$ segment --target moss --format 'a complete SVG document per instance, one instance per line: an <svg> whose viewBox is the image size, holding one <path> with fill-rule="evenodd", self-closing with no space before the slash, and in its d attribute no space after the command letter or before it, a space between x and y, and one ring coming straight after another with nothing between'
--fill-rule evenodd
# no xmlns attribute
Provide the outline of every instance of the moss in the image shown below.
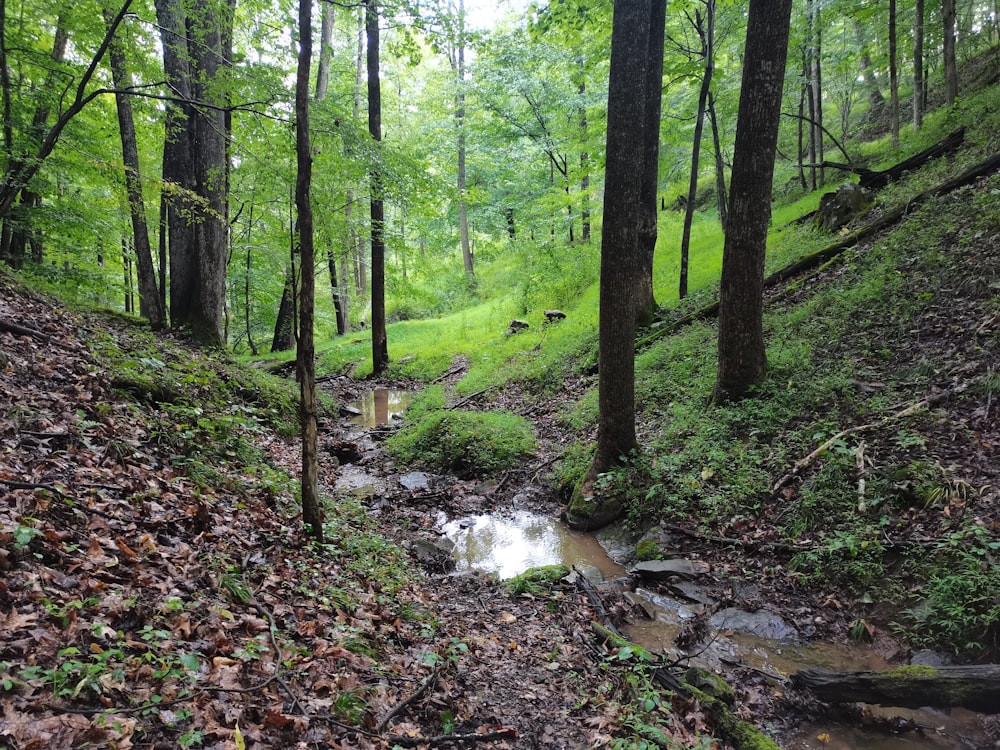
<svg viewBox="0 0 1000 750"><path fill-rule="evenodd" d="M729 705L735 704L735 694L731 686L720 676L706 669L696 667L692 667L685 673L685 682L689 685L697 688L704 693Z"/></svg>
<svg viewBox="0 0 1000 750"><path fill-rule="evenodd" d="M885 672L885 676L893 679L908 680L914 678L920 678L933 677L938 674L938 670L934 667L923 665L906 665L889 670Z"/></svg>
<svg viewBox="0 0 1000 750"><path fill-rule="evenodd" d="M564 578L569 575L570 571L566 565L549 565L532 568L519 575L508 580L504 584L512 594L531 593L540 593L551 588Z"/></svg>
<svg viewBox="0 0 1000 750"><path fill-rule="evenodd" d="M661 560L665 558L665 554L658 543L651 539L645 539L638 542L636 546L636 558L640 561Z"/></svg>
<svg viewBox="0 0 1000 750"><path fill-rule="evenodd" d="M581 530L595 530L607 525L621 517L624 512L624 503L615 496L595 493L591 496L585 495L582 490L585 478L580 481L574 491L572 499L566 509L566 521L571 528Z"/></svg>
<svg viewBox="0 0 1000 750"><path fill-rule="evenodd" d="M684 690L697 700L711 715L717 734L729 742L738 750L781 750L779 745L753 724L737 719L726 704L736 701L731 687L720 677L704 669L692 668L685 675ZM719 691L718 698L714 693Z"/></svg>

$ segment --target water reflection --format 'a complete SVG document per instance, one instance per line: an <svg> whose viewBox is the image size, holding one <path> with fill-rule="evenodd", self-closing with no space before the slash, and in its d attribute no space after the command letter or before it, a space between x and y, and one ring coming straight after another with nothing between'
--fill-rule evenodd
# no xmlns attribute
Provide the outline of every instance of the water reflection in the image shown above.
<svg viewBox="0 0 1000 750"><path fill-rule="evenodd" d="M624 569L612 561L591 535L573 531L548 517L521 510L503 514L483 514L456 519L444 525L444 533L457 545L454 552L458 571L474 569L497 574L502 579L510 578L532 567L555 564L575 565L584 564L595 567L607 578L623 575Z"/></svg>
<svg viewBox="0 0 1000 750"><path fill-rule="evenodd" d="M353 423L364 428L370 428L388 424L395 418L401 416L412 400L414 394L409 391L381 388L375 388L353 404L361 413L352 419Z"/></svg>

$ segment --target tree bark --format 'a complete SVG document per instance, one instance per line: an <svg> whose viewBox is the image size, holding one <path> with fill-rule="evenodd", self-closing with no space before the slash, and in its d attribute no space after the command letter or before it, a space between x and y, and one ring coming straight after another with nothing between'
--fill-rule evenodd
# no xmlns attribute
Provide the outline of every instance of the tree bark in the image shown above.
<svg viewBox="0 0 1000 750"><path fill-rule="evenodd" d="M724 157L722 149L717 114L714 99L714 95L709 91L708 113L712 129L713 147L716 177L717 206L718 216L723 233L727 231L727 206L728 205Z"/></svg>
<svg viewBox="0 0 1000 750"><path fill-rule="evenodd" d="M963 707L973 711L995 713L1000 705L1000 664L939 667L905 666L883 672L854 672L842 673L823 670L806 670L797 672L793 677L795 687L808 689L822 700L837 703L853 703L860 702L906 708L917 708L928 706L940 708Z"/></svg>
<svg viewBox="0 0 1000 750"><path fill-rule="evenodd" d="M682 230L678 297L683 300L688 294L688 267L690 240L697 193L701 144L705 117L714 69L714 30L715 0L706 0L704 17L700 11L696 11L694 20L697 33L701 42L701 53L704 63L694 130L688 193Z"/></svg>
<svg viewBox="0 0 1000 750"><path fill-rule="evenodd" d="M945 86L945 102L947 106L953 105L957 99L959 86L958 81L956 50L956 0L942 0L943 44L942 43Z"/></svg>
<svg viewBox="0 0 1000 750"><path fill-rule="evenodd" d="M665 0L615 0L609 85L604 212L601 254L599 360L599 425L595 456L567 514L571 524L585 527L595 520L582 499L592 497L596 476L619 464L638 448L635 430L634 377L634 342L638 310L643 304L651 210L654 215L652 229L655 243L655 194L648 191L650 174L655 186L659 121L650 114L659 111L660 86L651 83L662 78L662 64Z"/></svg>
<svg viewBox="0 0 1000 750"><path fill-rule="evenodd" d="M643 109L642 172L636 173L640 176L639 237L641 256L640 277L635 313L637 326L648 325L653 319L657 307L653 285L653 274L658 215L656 201L658 186L659 144L663 73L665 12L665 3L654 0L650 5L650 14L646 56L649 61L645 77L645 92Z"/></svg>
<svg viewBox="0 0 1000 750"><path fill-rule="evenodd" d="M165 312L161 304L147 225L135 125L129 95L120 92L115 95L122 148L127 198L133 231L133 244L136 252L140 314L148 320L153 331L161 329L166 325ZM125 54L117 40L109 47L109 59L115 89L124 90L132 85L127 69ZM106 25L110 25L114 19L109 10L104 12Z"/></svg>
<svg viewBox="0 0 1000 750"><path fill-rule="evenodd" d="M370 171L371 261L371 293L373 373L377 375L385 371L389 363L386 328L385 301L384 203L380 158L378 151ZM381 93L379 63L380 48L379 23L377 0L365 0L366 20L368 85L368 110L369 132L377 147L381 144Z"/></svg>
<svg viewBox="0 0 1000 750"><path fill-rule="evenodd" d="M771 208L772 185L790 20L791 0L750 0L744 65L734 155L729 217L724 247L720 297L718 348L718 371L713 402L719 403L744 398L751 387L762 380L766 371L766 357L762 326L764 261Z"/></svg>
<svg viewBox="0 0 1000 750"><path fill-rule="evenodd" d="M303 522L307 530L318 543L323 543L323 519L318 497L317 417L316 409L314 346L315 260L312 211L310 194L312 157L309 129L309 86L312 39L311 18L312 0L299 0L299 50L295 100L297 173L295 189L301 263L300 322L296 362L301 397L300 408L302 447L302 465L301 488Z"/></svg>
<svg viewBox="0 0 1000 750"><path fill-rule="evenodd" d="M897 7L896 0L889 0L888 7L888 35L890 82L890 130L893 148L898 148L899 144L900 112L899 105L898 59L897 48Z"/></svg>
<svg viewBox="0 0 1000 750"><path fill-rule="evenodd" d="M913 94L912 101L914 130L919 131L922 126L923 118L923 99L922 95L923 81L923 53L925 0L914 0L913 49Z"/></svg>

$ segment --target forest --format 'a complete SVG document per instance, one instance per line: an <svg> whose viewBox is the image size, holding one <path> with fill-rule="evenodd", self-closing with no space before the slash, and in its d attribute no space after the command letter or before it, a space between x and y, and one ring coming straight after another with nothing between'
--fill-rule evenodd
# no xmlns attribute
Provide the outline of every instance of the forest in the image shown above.
<svg viewBox="0 0 1000 750"><path fill-rule="evenodd" d="M666 0L298 0L109 0L101 3L0 0L3 137L0 226L0 748L156 747L527 748L879 748L898 738L918 748L986 748L1000 740L997 658L1000 654L1000 345L1000 7L987 1Z"/></svg>

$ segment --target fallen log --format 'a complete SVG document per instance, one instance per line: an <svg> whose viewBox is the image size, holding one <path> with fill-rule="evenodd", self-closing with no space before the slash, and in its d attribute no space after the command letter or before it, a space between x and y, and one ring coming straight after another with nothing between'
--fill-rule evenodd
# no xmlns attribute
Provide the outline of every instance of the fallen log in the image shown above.
<svg viewBox="0 0 1000 750"><path fill-rule="evenodd" d="M793 675L792 682L795 687L808 689L821 700L833 703L867 703L903 708L935 707L940 708L962 707L971 710L986 713L1000 713L1000 664L936 667L909 665L881 672L836 672L816 669L800 671Z"/></svg>
<svg viewBox="0 0 1000 750"><path fill-rule="evenodd" d="M885 187L888 183L899 179L907 172L919 168L929 161L954 152L963 144L965 132L964 127L951 133L934 145L882 171L858 170L860 176L859 183L860 187L875 190Z"/></svg>

